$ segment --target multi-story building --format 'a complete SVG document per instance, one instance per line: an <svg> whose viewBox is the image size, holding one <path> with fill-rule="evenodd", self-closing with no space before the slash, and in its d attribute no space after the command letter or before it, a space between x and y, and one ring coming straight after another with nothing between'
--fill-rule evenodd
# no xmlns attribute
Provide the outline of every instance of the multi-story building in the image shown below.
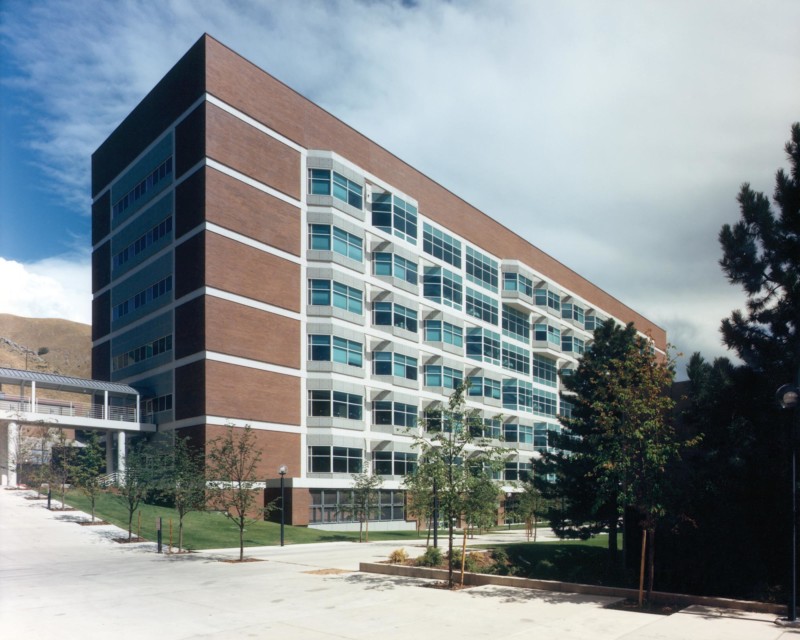
<svg viewBox="0 0 800 640"><path fill-rule="evenodd" d="M93 155L93 377L133 385L146 399L142 413L162 431L179 430L204 445L223 432L226 424L252 427L263 452L263 479L274 487L280 465L288 465L287 522L320 525L340 520L354 473L369 470L384 477L379 518L394 528L405 518L402 480L416 456L410 434L425 409L444 402L461 380L470 379L468 402L485 417L485 434L509 449L503 481L520 480L530 468L533 451L547 446L547 431L559 429L557 415L570 409L559 397L559 373L574 368L597 323L606 318L633 323L664 351L666 336L662 329L212 38L204 35L126 118Z"/></svg>

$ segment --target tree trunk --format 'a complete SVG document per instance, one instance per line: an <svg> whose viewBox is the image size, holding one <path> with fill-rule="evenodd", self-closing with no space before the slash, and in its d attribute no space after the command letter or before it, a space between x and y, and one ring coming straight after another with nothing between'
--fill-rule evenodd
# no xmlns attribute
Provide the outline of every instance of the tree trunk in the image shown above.
<svg viewBox="0 0 800 640"><path fill-rule="evenodd" d="M618 518L613 518L609 526L609 530L608 534L609 538L608 543L608 560L609 568L613 568L617 565L618 555Z"/></svg>
<svg viewBox="0 0 800 640"><path fill-rule="evenodd" d="M178 549L179 553L182 552L183 536L183 515L179 515L179 540ZM171 525L171 519L170 521L170 527Z"/></svg>
<svg viewBox="0 0 800 640"><path fill-rule="evenodd" d="M464 583L465 564L466 556L467 531L467 528L465 526L462 547L461 572L460 583L462 587Z"/></svg>
<svg viewBox="0 0 800 640"><path fill-rule="evenodd" d="M645 557L647 542L647 529L643 527L642 534L642 544L640 566L640 575L639 586L638 603L640 608L642 607L643 603L644 579L645 565Z"/></svg>
<svg viewBox="0 0 800 640"><path fill-rule="evenodd" d="M449 520L448 551L448 586L451 590L454 586L453 573L453 537L454 533L453 526L453 517L451 516Z"/></svg>
<svg viewBox="0 0 800 640"><path fill-rule="evenodd" d="M239 562L243 561L244 536L244 528L245 524L244 519L241 519L239 523L239 529L240 529L239 533L240 541L240 551Z"/></svg>
<svg viewBox="0 0 800 640"><path fill-rule="evenodd" d="M649 534L650 542L649 540L647 568L648 576L647 598L650 602L652 595L654 580L654 566L655 544L655 526L650 528Z"/></svg>

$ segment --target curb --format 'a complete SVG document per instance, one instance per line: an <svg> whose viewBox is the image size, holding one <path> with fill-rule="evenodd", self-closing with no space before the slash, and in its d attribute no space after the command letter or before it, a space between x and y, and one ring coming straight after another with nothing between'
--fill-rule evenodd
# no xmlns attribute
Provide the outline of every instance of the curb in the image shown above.
<svg viewBox="0 0 800 640"><path fill-rule="evenodd" d="M573 593L630 599L638 599L638 590L625 588L583 584L464 572L464 584L474 586L493 585L567 593ZM777 615L786 615L786 605L705 596L699 596L653 591L651 600L656 604L674 604L684 607L695 605ZM361 562L359 568L360 572L405 577L424 578L438 580L447 580L449 574L447 570L380 563Z"/></svg>

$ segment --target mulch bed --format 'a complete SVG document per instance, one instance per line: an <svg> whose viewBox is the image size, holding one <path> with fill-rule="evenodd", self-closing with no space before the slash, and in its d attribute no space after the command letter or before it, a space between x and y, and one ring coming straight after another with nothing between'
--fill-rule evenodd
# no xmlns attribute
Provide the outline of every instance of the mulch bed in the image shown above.
<svg viewBox="0 0 800 640"><path fill-rule="evenodd" d="M236 564L254 562L262 562L263 560L256 558L247 558L247 557L241 560L237 559L219 559L220 562L231 564Z"/></svg>
<svg viewBox="0 0 800 640"><path fill-rule="evenodd" d="M136 543L143 542L148 542L148 540L140 537L132 536L130 540L126 537L120 537L112 538L113 541L122 544Z"/></svg>
<svg viewBox="0 0 800 640"><path fill-rule="evenodd" d="M625 599L610 604L605 607L607 609L621 610L642 613L647 613L657 615L669 616L686 607L672 603L662 604L650 604L645 601L640 609L638 600L630 599Z"/></svg>

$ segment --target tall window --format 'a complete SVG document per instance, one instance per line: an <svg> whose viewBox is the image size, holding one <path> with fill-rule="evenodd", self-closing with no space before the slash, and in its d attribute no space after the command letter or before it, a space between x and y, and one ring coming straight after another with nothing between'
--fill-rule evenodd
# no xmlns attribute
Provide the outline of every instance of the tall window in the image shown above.
<svg viewBox="0 0 800 640"><path fill-rule="evenodd" d="M556 362L546 357L539 354L533 354L533 380L538 383L553 387L557 387L557 367Z"/></svg>
<svg viewBox="0 0 800 640"><path fill-rule="evenodd" d="M585 342L578 337L566 335L562 335L561 344L563 351L575 353L577 355L583 354L585 350Z"/></svg>
<svg viewBox="0 0 800 640"><path fill-rule="evenodd" d="M481 423L470 425L471 435L476 438L481 438L500 439L502 436L502 420L498 417L493 417L491 418L483 418Z"/></svg>
<svg viewBox="0 0 800 640"><path fill-rule="evenodd" d="M475 360L496 364L500 364L500 335L495 332L478 328L468 328L466 339L466 353L467 357Z"/></svg>
<svg viewBox="0 0 800 640"><path fill-rule="evenodd" d="M468 315L478 318L494 325L498 325L498 302L492 298L470 288L467 288L466 301L466 311Z"/></svg>
<svg viewBox="0 0 800 640"><path fill-rule="evenodd" d="M309 336L308 349L308 359L312 361L331 361L361 368L363 364L363 347L361 343L334 336L313 334Z"/></svg>
<svg viewBox="0 0 800 640"><path fill-rule="evenodd" d="M463 347L463 329L446 321L436 320L427 320L425 323L425 342L440 342L453 345L459 347Z"/></svg>
<svg viewBox="0 0 800 640"><path fill-rule="evenodd" d="M524 425L512 422L503 424L503 433L505 441L516 443L533 444L534 440L534 427L531 425Z"/></svg>
<svg viewBox="0 0 800 640"><path fill-rule="evenodd" d="M128 314L137 309L142 307L163 296L172 290L173 282L172 276L170 275L141 291L137 293L132 297L114 306L112 314L112 319L118 319Z"/></svg>
<svg viewBox="0 0 800 640"><path fill-rule="evenodd" d="M533 388L531 383L527 381L515 379L511 378L503 381L503 404L504 408L530 412L532 411L533 393Z"/></svg>
<svg viewBox="0 0 800 640"><path fill-rule="evenodd" d="M436 387L442 387L452 389L456 389L463 381L463 372L450 367L439 365L425 365L425 386Z"/></svg>
<svg viewBox="0 0 800 640"><path fill-rule="evenodd" d="M112 210L112 217L116 217L132 206L139 200L143 198L148 193L152 193L158 184L172 177L173 168L172 157L170 156L151 172L147 177L137 184L128 192L114 203Z"/></svg>
<svg viewBox="0 0 800 640"><path fill-rule="evenodd" d="M412 284L417 284L418 278L417 264L414 262L392 253L386 252L375 252L373 255L373 267L375 275L382 276L392 276Z"/></svg>
<svg viewBox="0 0 800 640"><path fill-rule="evenodd" d="M557 393L535 389L533 391L533 410L534 414L549 417L555 417L557 414Z"/></svg>
<svg viewBox="0 0 800 640"><path fill-rule="evenodd" d="M376 326L394 326L411 332L416 333L418 328L417 315L416 311L395 303L387 302L375 302L373 310L373 324Z"/></svg>
<svg viewBox="0 0 800 640"><path fill-rule="evenodd" d="M462 257L461 242L450 235L434 227L427 223L423 223L423 251L440 259L457 268L461 268Z"/></svg>
<svg viewBox="0 0 800 640"><path fill-rule="evenodd" d="M112 371L116 371L125 368L134 364L157 356L172 350L173 336L170 334L116 356L112 357Z"/></svg>
<svg viewBox="0 0 800 640"><path fill-rule="evenodd" d="M392 352L373 352L373 371L374 375L394 376L411 380L417 380L417 359Z"/></svg>
<svg viewBox="0 0 800 640"><path fill-rule="evenodd" d="M466 270L468 280L474 283L484 287L497 294L498 288L498 280L499 274L498 263L484 254L468 246L466 254Z"/></svg>
<svg viewBox="0 0 800 640"><path fill-rule="evenodd" d="M313 250L334 251L359 262L363 262L363 243L362 239L335 226L318 224L309 225L309 248Z"/></svg>
<svg viewBox="0 0 800 640"><path fill-rule="evenodd" d="M362 186L346 178L337 172L326 169L309 169L309 176L308 191L309 195L330 195L358 209L363 209L363 190Z"/></svg>
<svg viewBox="0 0 800 640"><path fill-rule="evenodd" d="M502 348L502 366L507 369L525 374L530 374L530 354L528 350L503 341Z"/></svg>
<svg viewBox="0 0 800 640"><path fill-rule="evenodd" d="M398 197L388 193L373 193L372 204L372 222L375 227L415 244L417 237L417 208Z"/></svg>
<svg viewBox="0 0 800 640"><path fill-rule="evenodd" d="M462 280L461 276L445 268L435 267L426 267L424 271L423 282L423 294L426 298L447 306L460 310L462 307L463 291Z"/></svg>
<svg viewBox="0 0 800 640"><path fill-rule="evenodd" d="M502 308L502 322L503 334L509 337L515 338L521 341L528 343L530 339L530 322L528 314L519 311L503 303Z"/></svg>
<svg viewBox="0 0 800 640"><path fill-rule="evenodd" d="M363 420L363 397L359 395L336 391L326 390L309 390L308 395L309 416L314 417L334 417L355 420Z"/></svg>
<svg viewBox="0 0 800 640"><path fill-rule="evenodd" d="M308 305L332 306L349 311L353 313L361 315L363 312L363 293L357 289L335 281L318 279L309 280Z"/></svg>

